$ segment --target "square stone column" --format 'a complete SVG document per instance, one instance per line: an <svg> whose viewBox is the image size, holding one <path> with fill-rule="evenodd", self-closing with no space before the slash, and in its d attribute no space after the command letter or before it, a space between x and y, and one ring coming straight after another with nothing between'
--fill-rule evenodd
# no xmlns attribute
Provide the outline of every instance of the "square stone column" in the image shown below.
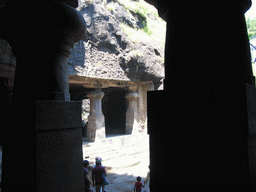
<svg viewBox="0 0 256 192"><path fill-rule="evenodd" d="M133 93L129 93L125 96L128 101L128 107L126 115L126 128L125 132L128 134L133 134L137 132L138 132L139 125L138 122L138 116L137 101L138 97L139 99L139 94L135 92Z"/></svg>
<svg viewBox="0 0 256 192"><path fill-rule="evenodd" d="M140 85L138 87L138 92L139 96L138 103L138 109L139 127L140 131L143 132L147 130L147 91L149 91L154 90L154 86L153 82L148 82L146 83L140 83Z"/></svg>
<svg viewBox="0 0 256 192"><path fill-rule="evenodd" d="M87 134L89 138L89 141L95 141L106 138L105 129L105 118L102 112L102 103L101 101L104 95L104 91L103 93L100 89L96 89L96 90L87 94L87 96L90 100L90 114L88 117L88 127Z"/></svg>
<svg viewBox="0 0 256 192"><path fill-rule="evenodd" d="M0 24L2 29L4 25L6 30L1 30L1 37L9 42L18 64L15 70L15 78L13 88L13 97L11 102L5 112L12 115L8 116L8 120L6 125L7 131L4 132L5 138L13 138L4 141L3 176L3 191L15 191L29 190L41 192L44 191L59 191L66 192L68 191L85 192L82 156L81 117L81 102L70 102L69 87L67 65L66 61L74 44L82 39L86 33L86 25L83 16L76 10L63 2L57 1L37 1L33 6L33 10L28 10L23 2L15 2L18 4L8 3L0 12L0 18L5 18ZM9 17L10 11L11 10L17 13L18 17ZM12 163L16 160L12 154L18 155L19 163ZM13 170L20 170L10 177L7 177ZM41 23L33 21L39 21L44 17L46 22ZM20 129L15 128L18 122ZM29 74L25 69L29 69Z"/></svg>
<svg viewBox="0 0 256 192"><path fill-rule="evenodd" d="M251 179L256 182L254 172L249 173L255 165L254 154L254 139L252 134L249 143L251 160L248 156L248 139L249 133L245 82L252 85L253 79L251 75L250 55L246 30L246 25L242 9L239 5L240 1L217 1L194 1L188 3L184 1L173 1L166 13L167 23L165 54L165 86L163 91L148 91L148 123L150 138L150 164L151 168L150 185L150 191L166 191L166 188L176 192L203 189L202 191L232 191L236 190L250 191ZM206 33L208 38L204 37Z"/></svg>

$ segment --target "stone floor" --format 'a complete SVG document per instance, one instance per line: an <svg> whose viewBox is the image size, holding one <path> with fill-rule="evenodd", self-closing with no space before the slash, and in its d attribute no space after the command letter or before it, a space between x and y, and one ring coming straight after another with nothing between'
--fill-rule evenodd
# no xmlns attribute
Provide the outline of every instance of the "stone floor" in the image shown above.
<svg viewBox="0 0 256 192"><path fill-rule="evenodd" d="M107 167L106 169L107 173L107 178L110 184L105 187L106 191L109 192L132 192L137 176L141 176L142 178L142 182L143 184L148 171L149 159L149 137L141 137L141 138L138 144L138 145L133 146L132 143L128 143L132 145L131 146L130 146L126 144L126 147L122 148L123 150L128 149L131 151L136 150L138 150L134 148L138 148L138 147L142 149L140 153L133 157L138 159L139 163L135 165L131 165L131 163L126 161L128 159L125 155L122 160L122 158L115 158L118 160L116 162L114 158L111 162L114 165L115 165L121 162L117 162L118 161L123 161L123 167L118 166L120 167L113 166L112 168ZM149 189L148 183L142 191L146 190L147 192L151 191ZM91 174L92 168L90 168L89 170L90 176L91 179ZM96 190L91 185L91 189L95 192ZM104 160L103 158L102 164L104 165ZM125 166L126 163L129 166ZM109 166L109 161L108 164Z"/></svg>

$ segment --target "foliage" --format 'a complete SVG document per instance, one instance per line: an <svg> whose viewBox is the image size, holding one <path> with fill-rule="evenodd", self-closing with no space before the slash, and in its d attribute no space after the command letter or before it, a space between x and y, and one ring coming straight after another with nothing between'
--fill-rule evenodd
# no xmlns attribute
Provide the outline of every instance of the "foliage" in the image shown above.
<svg viewBox="0 0 256 192"><path fill-rule="evenodd" d="M254 18L246 17L246 21L247 27L248 36L252 50L254 49L254 53L256 50L256 46L254 45L253 44L253 40L255 40L256 38L256 18ZM253 76L256 76L256 66L255 64L256 58L253 56L252 51L251 56L252 57L251 60L253 65L252 66Z"/></svg>
<svg viewBox="0 0 256 192"><path fill-rule="evenodd" d="M145 16L149 13L153 14L157 17L158 15L157 10L152 6L147 3L143 0L141 0L137 2L136 2L129 0L118 0L119 3L122 4L127 11L132 10L136 11L134 12L139 12Z"/></svg>
<svg viewBox="0 0 256 192"><path fill-rule="evenodd" d="M253 42L256 38L256 18L246 17L246 21L247 27L248 36L250 43L251 48L255 50L253 51L256 51L256 47L253 43ZM252 63L255 63L256 58L253 58L253 54L251 54ZM254 67L253 70L254 72ZM256 74L256 71L255 72Z"/></svg>
<svg viewBox="0 0 256 192"><path fill-rule="evenodd" d="M164 46L165 42L166 28L166 22L159 17L158 14L157 9L153 6L147 3L143 0L141 0L138 2L133 2L129 0L118 0L120 4L122 4L126 10L135 13L140 18L144 18L144 23L142 22L144 27L141 29L137 29L137 30L123 24L121 24L121 26L123 30L131 40L135 43L143 41L152 41L152 40L161 45ZM151 15L157 19L152 19L148 16Z"/></svg>
<svg viewBox="0 0 256 192"><path fill-rule="evenodd" d="M82 115L83 121L84 119L86 123L88 121L88 117L90 113L90 112L83 111Z"/></svg>
<svg viewBox="0 0 256 192"><path fill-rule="evenodd" d="M121 23L120 25L125 34L130 38L130 40L134 42L135 43L141 42L142 40L145 41L150 41L149 36L142 30L136 30L132 28L125 24Z"/></svg>
<svg viewBox="0 0 256 192"><path fill-rule="evenodd" d="M111 12L113 12L115 8L112 4L107 4L107 9Z"/></svg>
<svg viewBox="0 0 256 192"><path fill-rule="evenodd" d="M140 21L142 22L143 26L142 30L147 34L150 36L154 33L153 32L148 25L148 19L147 15L150 14L154 14L152 15L158 16L156 11L157 10L152 7L149 7L152 5L147 4L145 1L141 0L138 2L132 2L129 0L119 0L119 3L123 5L123 7L127 10L125 11L129 11L137 16Z"/></svg>
<svg viewBox="0 0 256 192"><path fill-rule="evenodd" d="M143 31L149 35L150 37L153 33L153 31L149 29L148 25L147 25L143 27Z"/></svg>
<svg viewBox="0 0 256 192"><path fill-rule="evenodd" d="M102 64L102 62L99 62L95 65L101 66Z"/></svg>
<svg viewBox="0 0 256 192"><path fill-rule="evenodd" d="M253 18L247 17L246 20L248 35L250 41L255 38L256 38L256 18Z"/></svg>
<svg viewBox="0 0 256 192"><path fill-rule="evenodd" d="M132 55L140 57L143 56L143 52L139 51L141 50L136 50L134 49L130 51L129 54Z"/></svg>

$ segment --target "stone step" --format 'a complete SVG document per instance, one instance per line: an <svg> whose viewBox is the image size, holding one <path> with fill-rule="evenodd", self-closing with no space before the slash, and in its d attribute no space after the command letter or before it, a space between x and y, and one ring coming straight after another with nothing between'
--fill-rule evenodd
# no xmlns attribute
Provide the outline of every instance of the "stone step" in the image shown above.
<svg viewBox="0 0 256 192"><path fill-rule="evenodd" d="M127 155L119 157L109 160L105 161L103 161L103 167L104 165L107 169L120 168L130 167L138 165L141 161L140 160L136 155L132 155L130 156ZM90 166L93 167L94 165L93 161L90 161ZM125 162L122 161L125 159Z"/></svg>
<svg viewBox="0 0 256 192"><path fill-rule="evenodd" d="M125 160L126 162L124 163L128 166L132 166L139 163L140 159L136 159L138 155L139 156L141 157L143 155L144 157L142 158L148 157L149 160L149 152L147 151L136 150L138 151L133 151L132 153L120 155L117 154L117 155L110 157L105 157L103 160L104 167L106 165L111 166L109 165L113 165L110 167L116 167L120 166L116 163L117 160L117 162L121 159ZM131 159L133 160L130 160Z"/></svg>
<svg viewBox="0 0 256 192"><path fill-rule="evenodd" d="M90 157L90 158L92 157L97 158L95 157L99 157L103 158L103 156L107 156L107 155L115 153L115 151L110 150L112 151L100 152L89 153L87 152L83 152L84 156Z"/></svg>
<svg viewBox="0 0 256 192"><path fill-rule="evenodd" d="M120 156L132 154L139 153L148 150L147 148L139 147L125 147L127 148L114 149L109 148L106 150L96 150L91 152L87 151L84 151L85 154L86 152L86 156L89 156L90 160L93 160L94 162L95 157L100 156L103 160L115 158L115 157Z"/></svg>
<svg viewBox="0 0 256 192"><path fill-rule="evenodd" d="M120 158L127 158L125 157L135 155L145 152L141 150L134 150L128 153L129 152L126 152L116 151L111 153L103 154L105 155L101 155L99 156L103 159L103 163L105 166L105 162L114 160L115 162L115 159ZM92 162L92 165L95 161L95 159L96 155L92 156L91 156L88 158L89 162Z"/></svg>
<svg viewBox="0 0 256 192"><path fill-rule="evenodd" d="M145 153L145 151L141 150L134 150L131 152L128 153L130 154L122 153L118 153L110 154L105 156L101 156L101 157L103 160L102 164L108 168L119 168L124 167L125 164L127 168L128 167L129 167L137 165L140 163L140 159L137 159L138 154L140 157L141 155L141 154ZM92 156L88 159L90 163L90 166L93 166L95 162L95 157L97 156ZM119 161L123 161L125 158L125 162L124 162L120 164ZM146 155L146 156L150 156L149 155L147 152Z"/></svg>
<svg viewBox="0 0 256 192"><path fill-rule="evenodd" d="M114 159L109 160L105 162L104 161L104 166L106 166L110 168L123 168L128 167L135 166L142 162L148 162L149 164L149 154L148 150L147 152L142 151L144 152L138 152L133 154L129 154L121 157L118 157Z"/></svg>
<svg viewBox="0 0 256 192"><path fill-rule="evenodd" d="M134 166L139 164L140 163L140 159L136 157L139 155L135 154L137 155L126 155L118 157L115 158L110 160L104 161L104 166L108 168L121 168Z"/></svg>
<svg viewBox="0 0 256 192"><path fill-rule="evenodd" d="M112 148L99 148L101 149L97 148L93 148L89 149L83 148L83 153L87 155L86 156L94 155L98 155L108 153L114 151L116 150Z"/></svg>
<svg viewBox="0 0 256 192"><path fill-rule="evenodd" d="M87 141L86 145L83 145L83 158L86 156L90 163L90 166L93 166L95 162L95 157L100 156L103 160L102 164L110 168L113 167L123 167L124 165L129 167L132 166L136 165L140 163L140 160L136 158L136 155L140 155L141 153L149 151L149 136L147 135L129 135L127 136L120 136L109 138L106 139L99 142L94 142L88 143ZM124 160L125 158L125 162L121 162Z"/></svg>
<svg viewBox="0 0 256 192"><path fill-rule="evenodd" d="M109 147L99 148L95 147L91 148L84 147L83 150L84 157L85 156L95 156L95 157L99 156L103 158L103 156L108 156L112 154L118 154L116 153L122 154L126 154L133 153L137 151L140 151L149 150L149 147L146 146L142 147L136 147L139 145L134 145L134 146L118 148L114 147Z"/></svg>

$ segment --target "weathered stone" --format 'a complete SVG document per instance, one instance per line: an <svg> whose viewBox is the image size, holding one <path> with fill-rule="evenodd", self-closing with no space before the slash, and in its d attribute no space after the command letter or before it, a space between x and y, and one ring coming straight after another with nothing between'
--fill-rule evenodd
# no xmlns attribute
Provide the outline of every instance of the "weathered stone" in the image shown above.
<svg viewBox="0 0 256 192"><path fill-rule="evenodd" d="M139 99L139 94L137 93L127 93L125 97L128 101L128 108L126 114L126 133L131 134L131 133L133 134L137 132L138 132L139 127L138 120L137 102L138 97Z"/></svg>
<svg viewBox="0 0 256 192"><path fill-rule="evenodd" d="M81 102L79 101L69 101L71 102L52 100L40 100L36 101L36 129L39 130L45 130L60 129L60 130L64 128L80 128L82 127L81 120Z"/></svg>
<svg viewBox="0 0 256 192"><path fill-rule="evenodd" d="M154 86L153 83L146 83L142 84L143 83L139 84L138 89L139 98L138 101L138 109L139 121L140 131L143 131L147 129L147 91L151 91L154 90Z"/></svg>
<svg viewBox="0 0 256 192"><path fill-rule="evenodd" d="M46 190L53 191L78 191L82 192L84 188L84 181L83 172L81 168L83 165L81 160L82 158L82 148L81 129L78 128L76 129L55 130L49 131L44 131L36 133L36 161L37 187L38 187L36 191L42 192ZM67 180L67 176L71 178Z"/></svg>
<svg viewBox="0 0 256 192"><path fill-rule="evenodd" d="M125 23L134 29L143 27L141 21L137 14L132 14L132 10L127 11L121 3L109 1L105 4L104 1L96 0L90 3L82 2L81 3L78 8L85 18L87 31L86 37L75 46L69 58L68 71L69 75L76 75L97 78L136 81L149 81L158 82L164 78L164 70L163 63L164 49L152 39L152 42L142 43L141 42L135 43L131 41L122 29L120 25L121 23ZM108 11L109 7L113 7L115 11ZM138 51L144 54L136 55Z"/></svg>
<svg viewBox="0 0 256 192"><path fill-rule="evenodd" d="M90 114L88 117L88 133L89 141L95 141L103 139L106 137L105 132L105 120L104 116L102 112L102 108L101 99L103 98L104 94L100 89L96 89L96 91L90 92L87 96L90 100Z"/></svg>

